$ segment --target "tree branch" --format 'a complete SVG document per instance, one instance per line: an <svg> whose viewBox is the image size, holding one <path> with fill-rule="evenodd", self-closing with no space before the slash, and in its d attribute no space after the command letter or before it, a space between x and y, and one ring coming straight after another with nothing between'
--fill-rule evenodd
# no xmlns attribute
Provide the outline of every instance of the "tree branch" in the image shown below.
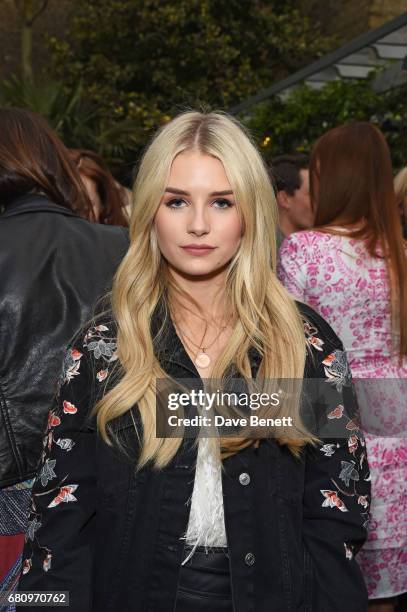
<svg viewBox="0 0 407 612"><path fill-rule="evenodd" d="M49 5L49 0L43 0L42 4L36 13L34 13L34 14L30 20L26 22L26 26L31 27L37 18L44 12L47 7L48 3Z"/></svg>

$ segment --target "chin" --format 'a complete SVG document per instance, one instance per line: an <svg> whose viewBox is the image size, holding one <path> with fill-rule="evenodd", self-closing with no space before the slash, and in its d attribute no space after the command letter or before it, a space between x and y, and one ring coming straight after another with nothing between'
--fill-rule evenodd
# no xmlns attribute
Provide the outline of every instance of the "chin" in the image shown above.
<svg viewBox="0 0 407 612"><path fill-rule="evenodd" d="M227 267L229 262L219 265L215 266L207 265L201 265L205 262L198 262L194 265L190 265L186 266L184 261L184 265L174 265L170 263L170 267L178 274L190 280L195 279L193 278L199 279L210 278L215 277L224 272Z"/></svg>
<svg viewBox="0 0 407 612"><path fill-rule="evenodd" d="M216 276L219 272L219 268L205 267L198 268L190 267L184 267L177 270L180 274L191 277L201 277Z"/></svg>

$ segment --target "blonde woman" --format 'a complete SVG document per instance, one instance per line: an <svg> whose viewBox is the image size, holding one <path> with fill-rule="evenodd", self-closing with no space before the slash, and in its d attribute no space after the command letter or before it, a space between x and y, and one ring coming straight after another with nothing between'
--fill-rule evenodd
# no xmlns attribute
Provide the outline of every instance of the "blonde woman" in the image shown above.
<svg viewBox="0 0 407 612"><path fill-rule="evenodd" d="M274 273L276 205L266 168L247 134L236 121L223 114L186 112L159 130L143 157L134 188L134 205L131 223L131 246L115 279L110 309L75 339L68 351L58 407L50 413L42 465L35 486L20 590L70 591L70 606L77 612L93 611L182 612L278 612L297 610L363 612L368 598L355 557L366 536L369 477L363 438L352 412L352 388L343 347L327 323L308 307L294 303ZM173 438L156 435L156 379L204 382L226 378L230 372L249 384L266 379L322 379L330 401L317 400L326 422L342 422L347 437L320 440L301 422L299 401L291 412L296 436L288 435L289 424L269 437ZM157 401L159 419L165 407Z"/></svg>

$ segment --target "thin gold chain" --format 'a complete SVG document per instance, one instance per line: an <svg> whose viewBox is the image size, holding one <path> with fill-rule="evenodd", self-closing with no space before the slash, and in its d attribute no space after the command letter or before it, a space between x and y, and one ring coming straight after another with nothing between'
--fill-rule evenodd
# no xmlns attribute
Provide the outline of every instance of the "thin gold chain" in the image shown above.
<svg viewBox="0 0 407 612"><path fill-rule="evenodd" d="M202 337L201 342L199 346L190 339L181 328L177 325L176 324L177 329L181 332L181 335L194 345L196 348L201 349L201 346L205 337L207 330L207 322L205 319L205 329Z"/></svg>
<svg viewBox="0 0 407 612"><path fill-rule="evenodd" d="M220 336L222 332L226 329L227 325L226 325L222 327L221 328L219 332L212 342L208 345L204 347L202 344L204 338L206 334L206 329L203 337L201 341L201 345L197 345L185 332L178 327L178 328L181 333L181 335L185 337L194 346L200 350L204 353L214 345L216 341Z"/></svg>

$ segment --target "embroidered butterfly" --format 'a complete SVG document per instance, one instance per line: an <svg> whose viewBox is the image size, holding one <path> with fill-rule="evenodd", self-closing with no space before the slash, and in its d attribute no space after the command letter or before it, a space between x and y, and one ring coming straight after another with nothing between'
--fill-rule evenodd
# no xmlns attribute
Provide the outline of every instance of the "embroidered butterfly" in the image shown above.
<svg viewBox="0 0 407 612"><path fill-rule="evenodd" d="M48 420L48 429L60 425L61 421L59 417L52 411L49 413Z"/></svg>
<svg viewBox="0 0 407 612"><path fill-rule="evenodd" d="M43 562L43 570L46 572L48 572L51 567L51 563L52 557L51 553L47 553Z"/></svg>
<svg viewBox="0 0 407 612"><path fill-rule="evenodd" d="M344 482L346 486L349 486L350 479L351 480L359 481L359 472L355 468L355 462L341 461L342 469L338 477Z"/></svg>
<svg viewBox="0 0 407 612"><path fill-rule="evenodd" d="M42 468L40 474L40 478L42 486L44 487L48 484L49 480L51 480L56 477L56 475L54 471L54 468L56 464L56 460L52 459L54 460L47 459Z"/></svg>
<svg viewBox="0 0 407 612"><path fill-rule="evenodd" d="M330 419L339 419L342 417L344 410L344 406L340 404L336 407L336 408L329 413L328 412L327 418Z"/></svg>
<svg viewBox="0 0 407 612"><path fill-rule="evenodd" d="M73 485L68 485L61 487L58 494L51 502L48 506L48 508L52 508L57 506L63 502L73 502L78 500L73 494L75 492L79 485L75 484Z"/></svg>
<svg viewBox="0 0 407 612"><path fill-rule="evenodd" d="M63 412L66 414L74 414L77 412L77 408L75 405L68 401L64 400L63 403Z"/></svg>
<svg viewBox="0 0 407 612"><path fill-rule="evenodd" d="M35 536L36 531L41 527L41 522L38 521L36 517L33 520L28 523L27 533L27 537L28 539L33 541Z"/></svg>
<svg viewBox="0 0 407 612"><path fill-rule="evenodd" d="M343 501L339 497L336 491L328 490L320 490L321 494L326 498L322 504L322 507L337 508L342 512L349 512Z"/></svg>
<svg viewBox="0 0 407 612"><path fill-rule="evenodd" d="M341 350L336 349L323 360L324 370L329 382L335 385L336 389L340 392L343 386L349 385L351 381L351 375L345 352Z"/></svg>
<svg viewBox="0 0 407 612"><path fill-rule="evenodd" d="M351 430L359 429L359 423L356 419L352 419L347 423L346 428L346 429Z"/></svg>
<svg viewBox="0 0 407 612"><path fill-rule="evenodd" d="M82 356L81 352L75 348L71 348L67 353L65 357L63 369L62 382L69 382L75 376L79 374L80 365L80 361Z"/></svg>
<svg viewBox="0 0 407 612"><path fill-rule="evenodd" d="M72 439L66 438L67 439L62 439L58 438L55 442L62 450L66 450L68 452L72 449L75 444L75 443Z"/></svg>
<svg viewBox="0 0 407 612"><path fill-rule="evenodd" d="M320 452L323 452L326 457L329 457L333 455L336 449L339 445L333 444L325 444L320 448Z"/></svg>
<svg viewBox="0 0 407 612"><path fill-rule="evenodd" d="M101 382L106 379L106 378L108 374L108 370L104 369L103 371L103 369L98 372L97 371L96 377L99 382Z"/></svg>
<svg viewBox="0 0 407 612"><path fill-rule="evenodd" d="M369 504L367 497L368 496L359 496L358 499L358 504L362 505L365 508L367 508Z"/></svg>
<svg viewBox="0 0 407 612"><path fill-rule="evenodd" d="M358 447L358 437L355 435L353 435L349 437L348 442L348 449L351 454L354 454L356 451Z"/></svg>
<svg viewBox="0 0 407 612"><path fill-rule="evenodd" d="M352 547L348 546L345 542L344 544L345 552L346 559L351 560L352 560L353 556L353 552Z"/></svg>

